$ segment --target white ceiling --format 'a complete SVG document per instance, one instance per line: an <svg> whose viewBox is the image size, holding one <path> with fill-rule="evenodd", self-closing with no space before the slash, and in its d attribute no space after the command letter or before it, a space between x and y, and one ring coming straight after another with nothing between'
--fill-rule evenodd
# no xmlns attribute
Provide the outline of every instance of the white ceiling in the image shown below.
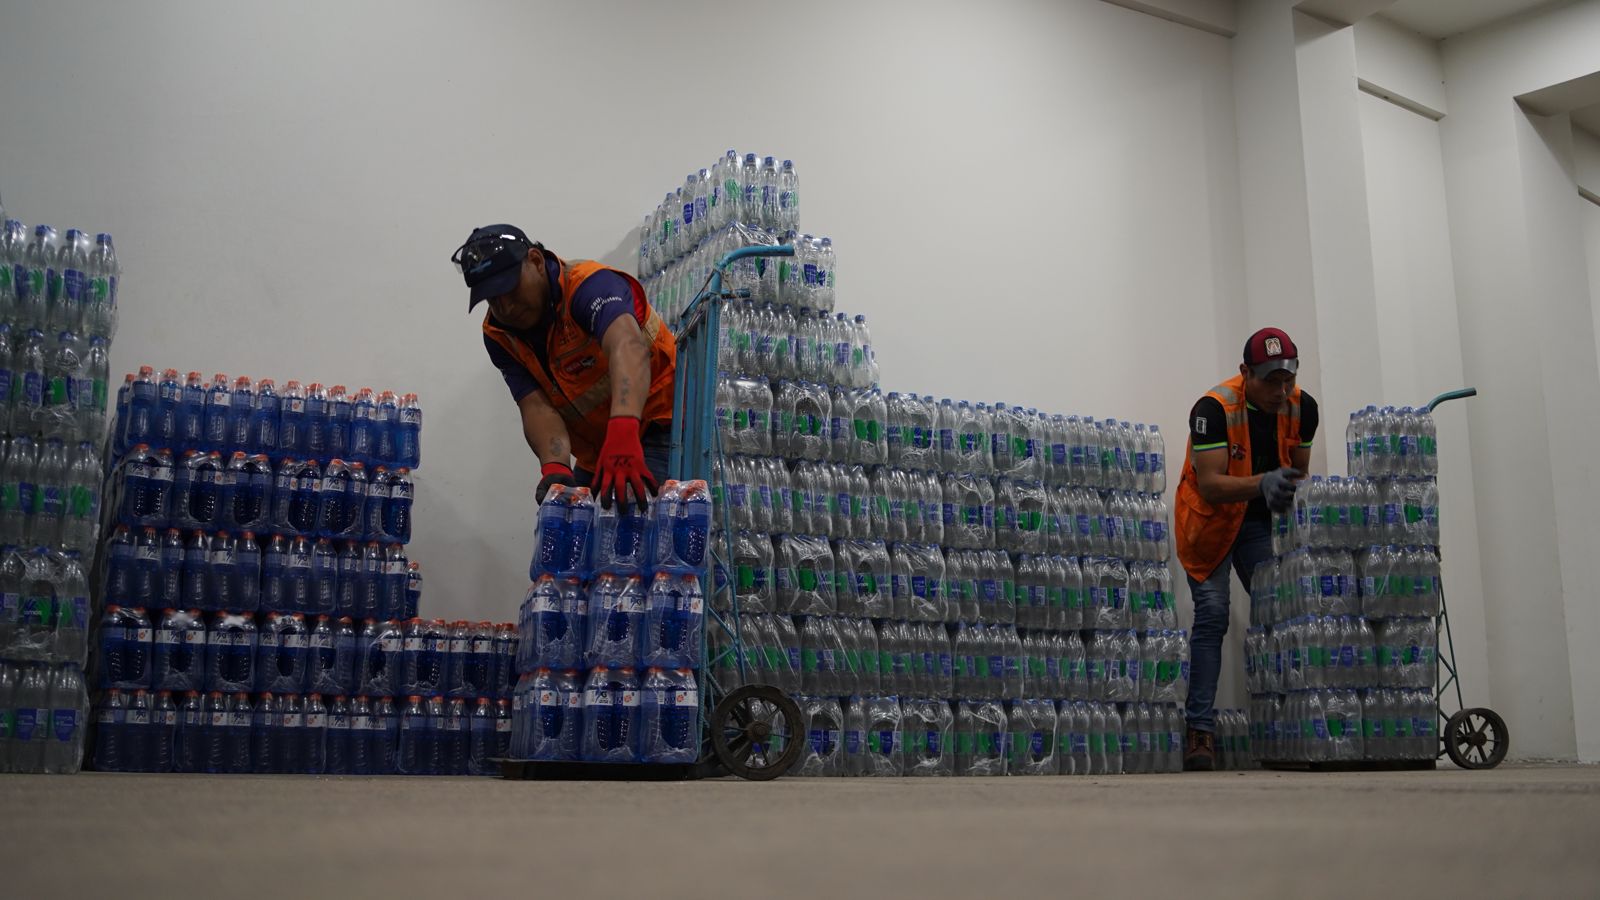
<svg viewBox="0 0 1600 900"><path fill-rule="evenodd" d="M1558 5L1569 0L1399 0L1381 10L1381 14L1409 29L1436 40L1467 32L1504 18L1542 6Z"/></svg>

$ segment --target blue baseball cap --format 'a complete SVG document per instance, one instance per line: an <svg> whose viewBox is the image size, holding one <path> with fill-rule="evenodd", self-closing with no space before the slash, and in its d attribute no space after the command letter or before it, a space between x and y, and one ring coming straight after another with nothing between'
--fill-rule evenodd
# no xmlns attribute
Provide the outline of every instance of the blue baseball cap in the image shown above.
<svg viewBox="0 0 1600 900"><path fill-rule="evenodd" d="M521 229L508 224L495 224L474 229L467 240L452 255L451 260L457 267L470 290L469 311L480 302L512 291L518 283L522 261L526 258L526 252L531 246L543 250L543 245L529 239Z"/></svg>

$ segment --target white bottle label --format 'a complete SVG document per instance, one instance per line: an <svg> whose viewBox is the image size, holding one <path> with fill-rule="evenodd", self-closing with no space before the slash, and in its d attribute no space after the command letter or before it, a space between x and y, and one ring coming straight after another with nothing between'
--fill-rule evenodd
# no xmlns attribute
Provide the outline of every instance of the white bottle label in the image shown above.
<svg viewBox="0 0 1600 900"><path fill-rule="evenodd" d="M423 639L420 637L406 637L403 643L404 650L408 652L420 652L423 647Z"/></svg>

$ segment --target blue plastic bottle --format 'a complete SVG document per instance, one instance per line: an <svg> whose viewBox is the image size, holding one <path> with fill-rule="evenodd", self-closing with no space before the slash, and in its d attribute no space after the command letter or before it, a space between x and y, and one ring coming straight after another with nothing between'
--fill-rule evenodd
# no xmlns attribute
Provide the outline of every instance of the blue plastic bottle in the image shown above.
<svg viewBox="0 0 1600 900"><path fill-rule="evenodd" d="M249 446L253 452L274 455L279 454L278 430L281 413L281 399L276 391L273 379L262 379L256 386L255 405L251 415L249 430Z"/></svg>
<svg viewBox="0 0 1600 900"><path fill-rule="evenodd" d="M667 670L652 668L647 673L642 693L641 733L642 737L641 762L664 764L688 764L697 761L700 747L698 692L693 672L687 669Z"/></svg>
<svg viewBox="0 0 1600 900"><path fill-rule="evenodd" d="M469 726L466 702L463 698L450 698L444 702L445 710L441 729L438 736L438 764L436 775L467 775L469 744Z"/></svg>
<svg viewBox="0 0 1600 900"><path fill-rule="evenodd" d="M214 618L208 629L207 635L206 690L225 693L246 693L255 690L255 658L257 638L257 629L252 615L237 613L221 613Z"/></svg>
<svg viewBox="0 0 1600 900"><path fill-rule="evenodd" d="M224 745L225 772L237 774L249 773L252 769L252 760L255 708L247 694L238 693L227 696L226 703L227 712Z"/></svg>
<svg viewBox="0 0 1600 900"><path fill-rule="evenodd" d="M662 571L653 578L646 599L646 609L641 657L645 665L663 668L698 668L701 660L701 647L704 624L704 603L697 577L690 575L677 576Z"/></svg>
<svg viewBox="0 0 1600 900"><path fill-rule="evenodd" d="M351 418L348 457L370 465L387 464L386 460L378 458L377 453L381 438L376 405L371 388L360 388L350 406Z"/></svg>
<svg viewBox="0 0 1600 900"><path fill-rule="evenodd" d="M332 542L324 538L319 538L312 547L310 571L310 590L305 611L312 614L327 615L335 611L337 600L337 574L338 560Z"/></svg>
<svg viewBox="0 0 1600 900"><path fill-rule="evenodd" d="M202 436L196 448L212 449L222 451L230 447L228 424L228 413L231 400L231 395L226 376L217 372L205 390L205 405L203 415Z"/></svg>
<svg viewBox="0 0 1600 900"><path fill-rule="evenodd" d="M238 540L230 532L218 532L210 541L206 579L206 591L216 609L243 609L244 603L232 593L241 580L236 574Z"/></svg>
<svg viewBox="0 0 1600 900"><path fill-rule="evenodd" d="M423 577L420 570L420 564L414 560L407 562L407 577L405 611L401 618L411 618L418 615L423 584Z"/></svg>
<svg viewBox="0 0 1600 900"><path fill-rule="evenodd" d="M175 369L164 369L156 385L156 402L151 437L152 442L160 446L170 448L179 447L178 422L183 386Z"/></svg>
<svg viewBox="0 0 1600 900"><path fill-rule="evenodd" d="M549 490L537 513L533 560L530 566L530 579L537 580L543 575L559 575L567 572L570 547L567 531L569 500L566 486L556 485Z"/></svg>
<svg viewBox="0 0 1600 900"><path fill-rule="evenodd" d="M205 532L193 531L185 543L181 573L180 603L183 607L214 611L222 609L214 601L214 597L210 590L210 542Z"/></svg>
<svg viewBox="0 0 1600 900"><path fill-rule="evenodd" d="M534 674L528 694L529 726L526 742L527 757L535 760L558 761L576 760L580 755L583 726L583 691L578 688L572 674L560 674L548 668L539 668Z"/></svg>
<svg viewBox="0 0 1600 900"><path fill-rule="evenodd" d="M352 725L351 704L345 696L337 695L328 705L325 745L325 773L333 775L354 774L352 755Z"/></svg>
<svg viewBox="0 0 1600 900"><path fill-rule="evenodd" d="M206 771L204 764L206 747L206 716L203 698L197 690L192 689L183 693L178 704L178 721L174 736L173 762L172 771L180 773L194 773Z"/></svg>
<svg viewBox="0 0 1600 900"><path fill-rule="evenodd" d="M237 611L254 612L260 608L263 564L262 553L253 532L246 530L241 535L233 549L232 586L228 592Z"/></svg>
<svg viewBox="0 0 1600 900"><path fill-rule="evenodd" d="M136 541L128 527L119 525L112 532L106 543L105 553L106 569L103 585L103 599L105 603L121 605L131 603L133 595L134 572L136 564Z"/></svg>
<svg viewBox="0 0 1600 900"><path fill-rule="evenodd" d="M364 461L370 464L382 464L394 467L400 464L397 453L397 433L399 414L398 400L392 391L384 390L380 395L376 405L377 427L376 431L377 443L371 459Z"/></svg>
<svg viewBox="0 0 1600 900"><path fill-rule="evenodd" d="M179 404L176 446L182 450L199 449L214 449L215 445L206 444L205 425L207 402L207 389L200 372L189 372L183 385Z"/></svg>
<svg viewBox="0 0 1600 900"><path fill-rule="evenodd" d="M392 697L384 696L378 698L374 703L374 722L379 727L373 743L375 748L376 774L392 775L398 773L398 752L400 716Z"/></svg>
<svg viewBox="0 0 1600 900"><path fill-rule="evenodd" d="M353 408L344 385L334 385L329 391L327 427L327 453L328 457L337 456L349 459L353 458L350 453L351 428L353 419Z"/></svg>
<svg viewBox="0 0 1600 900"><path fill-rule="evenodd" d="M582 578L589 576L591 569L591 541L597 505L588 487L579 486L568 491L568 513L566 525L566 570L562 573Z"/></svg>
<svg viewBox="0 0 1600 900"><path fill-rule="evenodd" d="M433 751L434 737L432 724L425 704L421 695L409 695L401 715L397 759L398 774L417 775L431 774L428 770L428 763Z"/></svg>
<svg viewBox="0 0 1600 900"><path fill-rule="evenodd" d="M161 569L161 542L154 528L142 528L136 538L136 547L131 586L131 601L133 605L149 608L158 608L164 592L164 586Z"/></svg>
<svg viewBox="0 0 1600 900"><path fill-rule="evenodd" d="M92 768L98 771L109 772L123 771L123 747L126 728L126 698L120 690L113 689L104 693L96 712L96 730L95 747L92 759Z"/></svg>
<svg viewBox="0 0 1600 900"><path fill-rule="evenodd" d="M307 611L311 605L312 595L312 542L303 536L297 536L289 540L285 558L282 578L283 586L283 602L288 610L298 612Z"/></svg>
<svg viewBox="0 0 1600 900"><path fill-rule="evenodd" d="M251 379L246 376L240 376L235 379L230 394L227 424L228 432L228 444L226 448L213 448L250 453L260 452L253 448L252 436L252 424L256 407L256 391Z"/></svg>
<svg viewBox="0 0 1600 900"><path fill-rule="evenodd" d="M315 458L330 456L328 443L329 421L329 399L328 392L321 383L313 382L307 386L305 393L304 425L303 438L296 452Z"/></svg>
<svg viewBox="0 0 1600 900"><path fill-rule="evenodd" d="M252 711L250 733L250 755L251 771L257 774L270 774L274 772L279 758L277 748L280 729L277 699L270 693L261 693Z"/></svg>
<svg viewBox="0 0 1600 900"><path fill-rule="evenodd" d="M468 758L466 768L469 775L494 775L499 772L492 760L505 757L497 748L497 720L495 707L489 697L477 697L470 714Z"/></svg>
<svg viewBox="0 0 1600 900"><path fill-rule="evenodd" d="M387 486L388 490L382 505L383 513L383 535L390 540L404 544L410 542L412 529L411 516L414 494L414 485L408 468L401 467L390 476Z"/></svg>
<svg viewBox="0 0 1600 900"><path fill-rule="evenodd" d="M301 738L302 750L302 771L306 774L315 775L328 773L327 747L328 735L328 709L321 697L315 694L306 695L303 704L303 722Z"/></svg>
<svg viewBox="0 0 1600 900"><path fill-rule="evenodd" d="M156 422L157 414L157 388L153 367L141 366L130 387L128 401L128 413L122 435L124 446L131 447L157 440Z"/></svg>
<svg viewBox="0 0 1600 900"><path fill-rule="evenodd" d="M217 690L205 695L201 736L202 747L199 771L214 774L226 773L229 769L228 739L230 734L228 716L228 696Z"/></svg>
<svg viewBox="0 0 1600 900"><path fill-rule="evenodd" d="M699 571L704 569L707 563L706 550L708 545L712 516L712 506L709 488L705 481L695 480L684 483L680 501L679 515L673 523L673 542L677 561L690 570Z"/></svg>
<svg viewBox="0 0 1600 900"><path fill-rule="evenodd" d="M420 465L420 432L422 425L422 413L416 393L407 393L401 399L399 406L396 433L396 452L400 466L415 469Z"/></svg>
<svg viewBox="0 0 1600 900"><path fill-rule="evenodd" d="M596 578L590 590L587 611L587 630L585 664L590 667L619 667L632 665L639 656L644 604L642 582L637 575L602 574Z"/></svg>
<svg viewBox="0 0 1600 900"><path fill-rule="evenodd" d="M219 519L221 526L236 530L265 530L270 521L274 475L269 459L263 455L248 456L242 452L235 452L228 462L221 497L221 512Z"/></svg>
<svg viewBox="0 0 1600 900"><path fill-rule="evenodd" d="M280 411L276 437L276 452L282 455L295 455L304 453L306 426L307 421L305 392L298 381L292 379L286 385L279 402Z"/></svg>
<svg viewBox="0 0 1600 900"><path fill-rule="evenodd" d="M163 608L182 607L182 568L185 549L182 534L177 528L167 530L161 537L158 560L158 586L159 606Z"/></svg>
<svg viewBox="0 0 1600 900"><path fill-rule="evenodd" d="M284 576L288 558L288 542L282 535L273 535L262 551L261 588L259 608L262 612L284 611L290 609Z"/></svg>
<svg viewBox="0 0 1600 900"><path fill-rule="evenodd" d="M381 545L374 541L366 544L362 547L361 570L358 582L358 615L362 618L391 618L383 614L382 591L382 577L384 557Z"/></svg>
<svg viewBox="0 0 1600 900"><path fill-rule="evenodd" d="M615 669L596 667L591 672L584 691L582 759L596 762L629 763L638 761L638 738L640 722L640 691L635 671L630 667Z"/></svg>
<svg viewBox="0 0 1600 900"><path fill-rule="evenodd" d="M345 616L355 619L367 618L360 613L358 601L361 566L360 546L352 542L341 542L337 547L336 575L335 614Z"/></svg>
<svg viewBox="0 0 1600 900"><path fill-rule="evenodd" d="M396 544L391 544L383 547L383 564L380 577L379 590L381 615L387 618L403 618L406 604L405 597L407 582L406 559L403 546Z"/></svg>

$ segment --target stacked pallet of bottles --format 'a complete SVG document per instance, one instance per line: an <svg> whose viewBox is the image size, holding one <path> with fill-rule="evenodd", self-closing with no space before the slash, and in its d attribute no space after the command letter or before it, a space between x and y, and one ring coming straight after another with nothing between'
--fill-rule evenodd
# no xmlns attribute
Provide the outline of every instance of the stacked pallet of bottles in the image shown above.
<svg viewBox="0 0 1600 900"><path fill-rule="evenodd" d="M1252 587L1252 627L1246 638L1248 688L1252 696L1253 740L1268 764L1322 765L1385 762L1431 763L1438 754L1436 684L1441 600L1436 440L1432 417L1422 410L1369 407L1353 415L1346 445L1351 476L1313 477L1300 483L1292 512L1274 518L1274 559L1258 567Z"/></svg>
<svg viewBox="0 0 1600 900"><path fill-rule="evenodd" d="M407 557L414 487L411 471L420 463L421 412L416 397L288 381L281 394L272 379L186 376L145 367L125 379L112 429L113 463L106 487L108 531L97 596L95 768L113 771L254 772L455 774L488 769L498 735L510 736L507 689L514 636L508 625L420 620L421 567Z"/></svg>
<svg viewBox="0 0 1600 900"><path fill-rule="evenodd" d="M47 224L29 229L0 211L0 431L0 612L0 771L67 773L78 771L83 757L89 706L83 670L91 618L87 574L92 565L99 529L102 460L107 411L108 351L115 330L120 272L111 235L68 229L63 236Z"/></svg>

